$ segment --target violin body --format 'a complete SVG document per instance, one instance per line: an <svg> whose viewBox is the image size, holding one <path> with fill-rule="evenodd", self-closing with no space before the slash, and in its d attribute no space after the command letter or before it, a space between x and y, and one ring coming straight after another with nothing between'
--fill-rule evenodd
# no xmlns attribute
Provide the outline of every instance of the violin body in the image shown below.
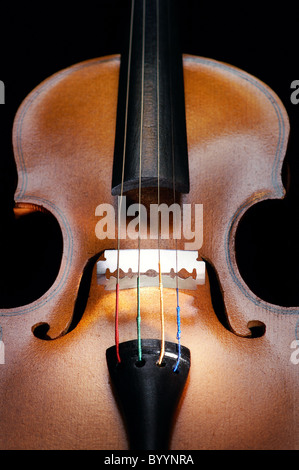
<svg viewBox="0 0 299 470"><path fill-rule="evenodd" d="M17 210L41 210L50 212L59 222L63 238L63 251L59 273L53 285L39 298L27 305L0 310L0 319L5 345L5 364L0 366L1 398L0 413L2 430L0 444L1 449L128 449L125 429L112 393L104 352L114 343L114 325L115 295L97 284L95 263L105 249L115 249L115 240L96 238L95 228L97 221L95 210L100 203L115 204L111 186L120 60L118 55L83 62L57 73L42 83L25 99L16 116L13 133L13 143L19 178L15 199ZM195 56L183 56L188 148L190 175L190 193L182 196L181 203L203 204L203 244L198 254L213 268L223 300L226 322L221 322L209 280L194 291L181 291L182 341L191 351L191 368L187 384L177 413L171 441L171 449L298 449L298 408L296 367L290 362L290 346L295 337L297 317L294 309L268 304L251 292L240 275L235 258L235 237L238 224L247 209L261 200L283 198L284 190L280 177L289 131L288 117L278 97L264 84L249 74L223 63ZM159 296L157 287L142 288L142 331L145 338L159 338ZM133 290L122 290L120 298L119 332L122 342L136 337L136 295ZM172 341L176 338L174 294L173 289L164 289L166 339ZM43 322L50 327L43 339L33 332ZM251 327L266 325L265 334L252 338ZM136 242L126 239L121 248L135 248ZM80 310L80 322L71 329L74 314ZM83 295L80 289L90 275L90 285ZM155 247L153 241L143 241L143 248Z"/></svg>

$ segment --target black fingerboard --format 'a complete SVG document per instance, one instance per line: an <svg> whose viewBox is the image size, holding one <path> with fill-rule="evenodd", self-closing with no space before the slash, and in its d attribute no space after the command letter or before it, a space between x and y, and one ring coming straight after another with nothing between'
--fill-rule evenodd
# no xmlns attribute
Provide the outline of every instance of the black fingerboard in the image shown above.
<svg viewBox="0 0 299 470"><path fill-rule="evenodd" d="M141 187L157 187L159 174L159 187L169 188L181 193L189 193L189 176L186 129L184 87L182 57L179 41L178 10L175 0L134 0L131 7L131 22L121 60L115 142L112 185L112 195L120 195L123 181L123 192L138 188L141 179Z"/></svg>

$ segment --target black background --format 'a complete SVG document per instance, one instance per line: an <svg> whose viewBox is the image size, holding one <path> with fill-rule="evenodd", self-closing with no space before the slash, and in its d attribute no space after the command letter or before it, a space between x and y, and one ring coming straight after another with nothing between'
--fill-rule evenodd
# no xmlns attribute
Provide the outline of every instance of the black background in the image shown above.
<svg viewBox="0 0 299 470"><path fill-rule="evenodd" d="M108 0L89 3L85 2L61 3L44 2L37 5L26 2L21 7L3 2L1 6L1 45L0 78L5 84L5 105L0 106L0 191L2 218L0 247L1 265L0 308L28 302L41 295L54 279L60 259L61 239L55 223L38 217L16 222L11 217L16 178L11 141L11 132L14 116L19 106L28 93L43 80L58 71L83 60L121 52L125 26L129 13L130 2L126 0ZM262 80L276 92L286 107L290 119L291 135L283 172L283 180L288 189L288 194L284 201L273 201L258 204L245 215L237 234L237 257L242 275L254 292L265 300L281 305L299 306L299 231L297 225L299 206L299 107L290 102L291 82L299 78L297 45L298 39L299 15L292 3L281 2L263 3L243 2L233 6L211 2L209 7L205 2L182 0L180 4L180 32L183 52L211 58L237 66ZM18 266L20 258L26 269L26 279L19 279Z"/></svg>

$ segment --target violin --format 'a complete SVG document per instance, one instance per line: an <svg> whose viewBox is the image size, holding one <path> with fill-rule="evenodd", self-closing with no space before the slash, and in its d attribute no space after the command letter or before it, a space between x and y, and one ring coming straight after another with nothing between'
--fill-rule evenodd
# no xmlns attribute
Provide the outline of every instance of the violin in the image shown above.
<svg viewBox="0 0 299 470"><path fill-rule="evenodd" d="M251 207L264 201L286 197L281 175L289 137L289 119L282 102L271 88L254 76L232 65L204 57L181 54L178 38L178 13L174 0L131 0L130 19L123 54L86 60L59 71L38 85L23 101L14 120L13 145L18 175L14 212L17 221L25 217L53 218L53 237L62 250L61 257L56 254L48 288L33 299L25 293L22 302L5 299L0 310L1 340L3 351L0 367L1 385L1 449L19 449L189 450L194 449L293 449L297 447L297 370L290 358L290 345L297 346L297 308L265 301L252 291L241 275L237 257L238 231ZM26 282L26 264L21 263L21 269Z"/></svg>

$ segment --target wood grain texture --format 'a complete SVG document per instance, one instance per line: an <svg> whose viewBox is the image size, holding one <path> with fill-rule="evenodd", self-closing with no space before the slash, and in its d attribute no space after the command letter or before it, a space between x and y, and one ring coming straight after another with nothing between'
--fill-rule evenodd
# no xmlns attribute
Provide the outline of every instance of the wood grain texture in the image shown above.
<svg viewBox="0 0 299 470"><path fill-rule="evenodd" d="M61 267L55 283L42 297L28 305L0 311L3 336L6 346L6 364L0 366L1 388L0 409L1 427L0 448L7 449L127 449L127 443L124 428L112 395L104 353L114 342L114 316L115 294L97 286L94 269L85 311L77 327L68 333L83 273L87 262L105 249L117 247L114 240L97 240L95 233L95 207L101 203L114 204L111 188L119 66L118 56L84 62L58 73L41 84L24 101L16 117L14 128L14 148L19 177L16 199L18 204L31 204L44 207L56 217L62 230L64 245ZM222 325L214 311L208 282L196 290L181 292L182 343L191 350L191 368L187 386L178 412L171 449L298 449L298 372L290 360L290 345L295 337L298 310L268 304L255 296L240 277L235 260L234 239L238 222L246 210L258 201L269 198L281 198L284 194L280 174L289 132L287 115L277 96L265 85L246 73L228 65L203 58L184 56L185 93L190 174L190 194L182 196L182 203L202 203L204 208L204 242L199 255L209 261L216 271L232 331ZM142 334L144 338L159 338L159 294L156 288L144 288L141 293L142 309ZM120 342L136 338L136 295L130 290L120 293ZM165 289L166 340L175 341L176 331L175 291ZM248 322L259 321L266 323L266 334L260 338L248 339ZM45 341L33 336L32 326L42 322L50 324L49 336L58 339ZM123 244L122 248L137 248L131 241ZM150 240L142 248L155 246Z"/></svg>

